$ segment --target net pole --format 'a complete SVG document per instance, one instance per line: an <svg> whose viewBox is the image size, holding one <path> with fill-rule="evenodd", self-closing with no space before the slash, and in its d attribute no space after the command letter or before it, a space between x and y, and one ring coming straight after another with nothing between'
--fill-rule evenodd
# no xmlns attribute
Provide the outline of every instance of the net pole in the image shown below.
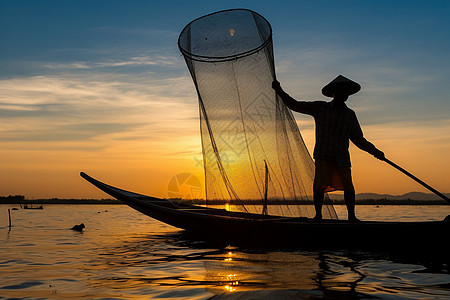
<svg viewBox="0 0 450 300"><path fill-rule="evenodd" d="M265 180L264 193L263 208L262 213L263 215L267 215L268 213L268 207L267 209L268 202L267 204L268 198L267 200L268 194L268 186L269 176L269 172L266 160L264 160L265 168Z"/></svg>

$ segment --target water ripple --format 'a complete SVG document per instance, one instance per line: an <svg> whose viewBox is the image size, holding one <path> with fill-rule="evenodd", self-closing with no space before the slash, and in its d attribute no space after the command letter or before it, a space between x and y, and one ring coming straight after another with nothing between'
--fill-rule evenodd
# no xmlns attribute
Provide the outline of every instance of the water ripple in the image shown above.
<svg viewBox="0 0 450 300"><path fill-rule="evenodd" d="M415 258L404 254L399 255L361 251L306 249L254 249L221 241L213 242L194 239L184 232L146 217L124 206L47 206L45 214L19 211L15 211L15 225L10 232L8 228L0 229L2 236L0 243L0 266L1 298L40 299L63 299L67 298L112 299L154 298L171 299L206 299L215 296L218 300L234 294L256 298L264 296L275 299L283 295L300 299L436 299L448 297L450 293L450 278L448 266L427 266ZM83 234L75 233L68 228L82 222L87 226ZM412 213L409 207L408 217Z"/></svg>

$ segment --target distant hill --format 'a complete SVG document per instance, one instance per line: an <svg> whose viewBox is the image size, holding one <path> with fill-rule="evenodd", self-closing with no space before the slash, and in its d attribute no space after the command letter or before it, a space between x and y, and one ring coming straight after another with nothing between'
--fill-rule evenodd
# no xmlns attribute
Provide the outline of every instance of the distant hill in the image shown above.
<svg viewBox="0 0 450 300"><path fill-rule="evenodd" d="M428 201L443 200L439 196L430 193L416 192L410 192L402 195L378 194L376 193L360 193L356 195L356 200L370 200L368 199L375 200L411 200L424 201ZM329 197L334 200L343 200L345 196L341 195L329 193ZM450 193L444 193L444 195L450 198Z"/></svg>

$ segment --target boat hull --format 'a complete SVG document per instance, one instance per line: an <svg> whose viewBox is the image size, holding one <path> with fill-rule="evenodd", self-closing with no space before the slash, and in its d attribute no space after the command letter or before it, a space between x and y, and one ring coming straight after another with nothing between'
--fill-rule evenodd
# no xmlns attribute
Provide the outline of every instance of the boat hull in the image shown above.
<svg viewBox="0 0 450 300"><path fill-rule="evenodd" d="M178 228L184 229L198 237L219 240L231 240L254 244L274 245L281 247L288 245L311 247L358 248L367 248L375 250L390 250L395 249L403 251L431 253L441 258L449 256L448 234L450 227L450 221L404 222L390 222L364 221L356 223L340 220L324 220L318 223L306 218L292 218L233 212L220 209L213 209L200 206L183 204L131 192L114 187L101 182L81 172L82 177L103 191L142 213L160 221Z"/></svg>

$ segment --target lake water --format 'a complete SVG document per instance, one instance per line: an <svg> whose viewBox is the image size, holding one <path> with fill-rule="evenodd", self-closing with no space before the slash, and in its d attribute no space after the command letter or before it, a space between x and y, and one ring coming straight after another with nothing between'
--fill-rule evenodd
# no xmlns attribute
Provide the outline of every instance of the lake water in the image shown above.
<svg viewBox="0 0 450 300"><path fill-rule="evenodd" d="M15 205L0 205L0 299L208 299L212 297L219 299L281 299L380 299L450 299L450 275L447 268L430 270L417 262L383 254L365 251L282 249L250 249L224 243L215 243L187 239L182 231L145 216L126 206L118 205L46 205L43 210L16 210L11 212L13 227L9 231L7 210ZM357 206L358 217L365 220L397 220L410 221L441 220L450 213L450 206ZM72 225L83 223L87 226L82 233L70 230ZM339 216L345 218L345 206L335 206Z"/></svg>

